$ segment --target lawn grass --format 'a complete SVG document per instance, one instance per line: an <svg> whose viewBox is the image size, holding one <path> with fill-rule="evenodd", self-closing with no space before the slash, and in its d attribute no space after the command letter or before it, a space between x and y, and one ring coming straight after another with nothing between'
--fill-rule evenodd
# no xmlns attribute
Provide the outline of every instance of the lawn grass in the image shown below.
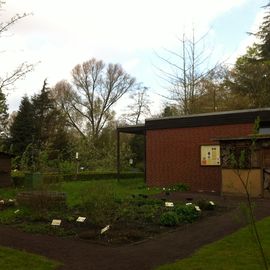
<svg viewBox="0 0 270 270"><path fill-rule="evenodd" d="M58 268L61 264L55 261L49 260L47 258L37 255L25 252L12 249L3 247L0 247L0 269L11 270L17 269L20 270L27 270L31 269L40 270L53 270Z"/></svg>
<svg viewBox="0 0 270 270"><path fill-rule="evenodd" d="M0 199L5 199L14 198L20 189L12 187L7 187L5 188L0 188Z"/></svg>
<svg viewBox="0 0 270 270"><path fill-rule="evenodd" d="M56 188L61 191L66 192L67 196L67 202L70 207L72 207L80 204L83 195L89 191L94 190L98 186L100 191L103 187L109 189L119 198L126 198L132 195L143 194L147 194L147 195L159 193L160 189L147 189L143 180L144 179L126 179L121 181L113 180L99 180L85 181L63 182L60 186Z"/></svg>
<svg viewBox="0 0 270 270"><path fill-rule="evenodd" d="M70 207L80 204L82 195L86 191L91 190L96 186L109 188L116 194L118 198L125 198L132 195L143 194L155 194L159 193L162 189L154 188L148 189L145 184L143 178L138 178L134 179L123 179L119 181L115 179L111 180L99 180L81 181L61 182L56 184L52 184L47 188L51 190L66 192L67 196L67 202ZM6 188L0 188L0 199L4 199L15 198L18 192L22 191L22 188L17 188L10 187Z"/></svg>
<svg viewBox="0 0 270 270"><path fill-rule="evenodd" d="M175 263L158 267L156 270L187 270L185 269L194 270L236 270L259 270L264 269L263 263L250 227L246 227L220 240L205 246L200 249L189 258L178 261ZM270 224L270 216L257 223L263 246L270 266L270 236L269 232Z"/></svg>

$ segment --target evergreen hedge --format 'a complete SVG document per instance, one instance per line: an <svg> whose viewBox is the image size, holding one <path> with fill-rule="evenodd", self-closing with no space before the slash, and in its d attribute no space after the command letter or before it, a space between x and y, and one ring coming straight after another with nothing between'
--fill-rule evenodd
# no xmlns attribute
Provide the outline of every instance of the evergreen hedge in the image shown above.
<svg viewBox="0 0 270 270"><path fill-rule="evenodd" d="M42 174L41 175L44 184L57 183L63 181L67 182L72 181L81 181L102 180L108 180L117 179L117 173L115 172L79 172L77 175L76 173L70 174L46 173ZM13 182L16 187L19 187L24 186L25 182L29 177L29 173L25 172L13 172L12 175ZM120 179L125 179L142 178L145 174L141 172L125 172L120 174Z"/></svg>

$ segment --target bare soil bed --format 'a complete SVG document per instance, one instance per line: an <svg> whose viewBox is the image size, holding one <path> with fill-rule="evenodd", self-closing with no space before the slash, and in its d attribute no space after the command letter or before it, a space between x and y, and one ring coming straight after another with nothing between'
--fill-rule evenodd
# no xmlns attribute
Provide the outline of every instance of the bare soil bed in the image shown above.
<svg viewBox="0 0 270 270"><path fill-rule="evenodd" d="M0 245L1 245L36 253L59 261L64 264L60 269L76 270L79 269L131 269L152 269L158 265L174 261L188 256L201 246L221 238L246 224L240 210L239 203L245 201L241 198L231 198L221 197L215 194L185 193L178 193L156 195L161 199L165 196L166 200L175 201L194 201L202 198L216 202L219 206L221 210L211 212L202 218L198 219L195 223L187 224L161 234L153 233L150 238L148 234L147 240L141 241L140 237L130 244L125 243L121 240L115 245L101 245L93 242L93 239L89 240L83 240L77 236L62 238L53 236L25 233L17 229L6 226L0 226ZM270 215L270 199L254 199L255 207L255 212L258 219ZM106 241L101 240L102 244L111 239L110 234L106 234ZM119 231L123 233L123 228L119 225ZM97 243L100 239L95 239Z"/></svg>

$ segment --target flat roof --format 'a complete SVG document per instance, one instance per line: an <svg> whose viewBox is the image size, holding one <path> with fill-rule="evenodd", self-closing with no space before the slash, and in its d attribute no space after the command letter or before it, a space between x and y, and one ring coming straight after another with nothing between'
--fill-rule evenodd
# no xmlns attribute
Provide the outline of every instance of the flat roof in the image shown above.
<svg viewBox="0 0 270 270"><path fill-rule="evenodd" d="M139 124L141 125L130 125L117 127L117 131L122 133L126 133L142 135L145 133L145 125L143 124Z"/></svg>
<svg viewBox="0 0 270 270"><path fill-rule="evenodd" d="M232 111L228 111L208 113L188 115L178 116L172 117L154 118L146 119L144 125L130 126L118 127L117 130L121 132L142 134L146 130L165 129L172 128L195 127L207 126L222 125L233 124L254 123L258 116L262 122L270 122L270 108L260 108L258 109L253 109Z"/></svg>
<svg viewBox="0 0 270 270"><path fill-rule="evenodd" d="M156 117L152 118L147 118L146 121L164 120L169 119L190 118L199 117L204 116L202 117L209 116L218 115L237 114L242 113L259 112L266 111L270 112L270 107L268 107L264 108L249 109L237 110L225 111L215 112L205 113L193 114L177 116L162 117L160 118Z"/></svg>

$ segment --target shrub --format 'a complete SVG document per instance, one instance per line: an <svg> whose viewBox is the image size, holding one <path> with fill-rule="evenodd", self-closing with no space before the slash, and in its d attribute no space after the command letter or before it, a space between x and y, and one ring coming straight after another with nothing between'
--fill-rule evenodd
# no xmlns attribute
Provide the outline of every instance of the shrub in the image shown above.
<svg viewBox="0 0 270 270"><path fill-rule="evenodd" d="M173 188L170 188L176 191L188 191L189 190L189 186L188 185L183 183L178 183L180 184L177 184L171 187Z"/></svg>
<svg viewBox="0 0 270 270"><path fill-rule="evenodd" d="M98 180L102 180L107 179L105 180L116 179L117 177L117 173L113 172L81 172L76 175L77 174L64 174L63 176L63 180L66 181L74 181L76 180L81 181ZM137 173L131 172L133 173L121 173L120 175L120 179L131 179L143 177L143 173Z"/></svg>
<svg viewBox="0 0 270 270"><path fill-rule="evenodd" d="M174 210L178 217L179 221L180 222L191 223L195 221L200 215L200 213L195 209L194 205L178 205L180 206L176 206Z"/></svg>
<svg viewBox="0 0 270 270"><path fill-rule="evenodd" d="M38 212L45 211L53 209L61 209L65 207L66 205L66 194L61 192L57 192L42 190L44 191L30 191L26 192L26 191L18 193L17 198L18 203L23 206L27 206L28 207L34 211Z"/></svg>
<svg viewBox="0 0 270 270"><path fill-rule="evenodd" d="M172 211L170 211L163 213L160 217L160 224L164 226L175 226L179 223L179 219L177 213Z"/></svg>
<svg viewBox="0 0 270 270"><path fill-rule="evenodd" d="M84 191L81 195L82 202L81 203L82 210L87 216L91 222L99 226L103 226L106 225L111 224L118 218L119 214L120 205L117 201L115 195L109 185L96 185Z"/></svg>
<svg viewBox="0 0 270 270"><path fill-rule="evenodd" d="M93 172L86 171L82 172L77 173L79 174L73 173L67 173L63 174L53 173L46 173L42 174L42 179L45 184L58 183L62 181L67 181L65 182L74 181L80 181L101 180L107 180L116 179L117 177L117 173L115 172ZM12 172L12 176L13 182L16 187L21 187L25 185L25 183L26 175L30 173L25 172L21 172L17 171L18 172ZM125 173L121 173L120 175L120 179L130 179L132 182L132 179L138 178L142 178L144 174L139 172L127 172Z"/></svg>
<svg viewBox="0 0 270 270"><path fill-rule="evenodd" d="M160 200L154 199L145 198L138 195L138 196L133 195L133 199L127 199L122 202L122 206L120 210L120 215L121 221L132 222L148 223L152 223L159 222L159 217L163 204Z"/></svg>
<svg viewBox="0 0 270 270"><path fill-rule="evenodd" d="M11 174L14 186L17 187L22 187L24 184L25 175L24 172L18 171L13 170Z"/></svg>
<svg viewBox="0 0 270 270"><path fill-rule="evenodd" d="M211 201L205 200L201 200L197 202L197 205L201 208L199 209L206 210L214 210L216 205L211 203L209 202Z"/></svg>

